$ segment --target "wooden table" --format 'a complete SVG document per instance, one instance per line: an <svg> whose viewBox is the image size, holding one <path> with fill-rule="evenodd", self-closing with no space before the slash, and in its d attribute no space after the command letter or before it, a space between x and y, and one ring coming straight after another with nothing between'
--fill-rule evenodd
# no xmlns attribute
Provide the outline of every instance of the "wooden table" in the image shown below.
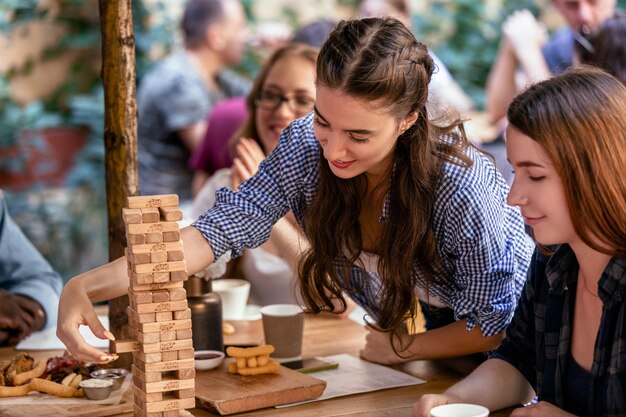
<svg viewBox="0 0 626 417"><path fill-rule="evenodd" d="M264 417L276 416L303 417L307 416L342 417L410 417L413 403L425 393L440 393L464 376L438 361L414 361L396 368L428 381L427 383L414 386L397 388L336 398L280 409L272 408L237 414L237 416ZM327 315L306 317L304 334L303 357L324 356L347 353L358 357L359 351L363 347L366 331L363 327L348 319L340 319ZM13 348L1 348L0 353L0 360L9 359L16 353ZM44 351L40 352L32 352L33 357L42 358L63 353L58 351ZM217 415L203 410L191 409L192 415L199 417L213 416ZM507 410L489 414L494 417L510 415ZM132 417L132 413L118 415L122 417Z"/></svg>

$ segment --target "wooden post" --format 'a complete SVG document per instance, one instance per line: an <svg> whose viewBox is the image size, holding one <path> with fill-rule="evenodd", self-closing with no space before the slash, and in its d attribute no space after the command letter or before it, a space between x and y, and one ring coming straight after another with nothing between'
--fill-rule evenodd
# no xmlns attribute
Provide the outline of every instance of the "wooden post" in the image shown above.
<svg viewBox="0 0 626 417"><path fill-rule="evenodd" d="M113 260L123 256L126 244L125 229L121 213L127 196L138 195L137 157L137 118L136 95L135 56L132 16L132 0L99 0L102 37L102 52L103 62L102 73L105 95L105 160L109 239L109 259ZM128 319L126 309L128 305L128 297L124 296L110 301L109 306L110 329L117 339L129 338ZM129 354L123 354L117 362L117 366L130 369L133 357Z"/></svg>

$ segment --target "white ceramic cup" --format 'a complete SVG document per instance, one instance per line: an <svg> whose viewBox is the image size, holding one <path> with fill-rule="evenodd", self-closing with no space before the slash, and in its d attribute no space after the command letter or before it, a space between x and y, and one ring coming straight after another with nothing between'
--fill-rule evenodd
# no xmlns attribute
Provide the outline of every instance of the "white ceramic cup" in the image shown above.
<svg viewBox="0 0 626 417"><path fill-rule="evenodd" d="M487 417L489 414L489 410L485 407L473 404L465 404L461 403L459 404L448 404L435 407L430 410L431 417Z"/></svg>
<svg viewBox="0 0 626 417"><path fill-rule="evenodd" d="M260 311L263 323L265 342L274 346L275 350L270 356L278 362L286 362L301 359L304 319L304 314L302 309L299 305L291 304L275 304L262 307Z"/></svg>
<svg viewBox="0 0 626 417"><path fill-rule="evenodd" d="M240 320L244 318L245 311L250 291L250 284L248 281L240 279L217 279L212 281L212 291L220 295L222 306L223 319L230 320Z"/></svg>

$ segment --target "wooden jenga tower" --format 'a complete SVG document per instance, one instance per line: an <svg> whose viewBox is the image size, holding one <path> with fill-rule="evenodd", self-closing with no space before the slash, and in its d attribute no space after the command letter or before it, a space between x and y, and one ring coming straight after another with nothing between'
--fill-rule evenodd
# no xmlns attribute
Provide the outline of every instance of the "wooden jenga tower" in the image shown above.
<svg viewBox="0 0 626 417"><path fill-rule="evenodd" d="M194 379L195 375L190 312L183 283L188 278L178 222L182 218L177 195L158 195L153 196L128 197L123 213L127 236L128 245L125 251L130 282L128 315L130 332L132 339L113 342L112 352L133 352L134 417L177 417L191 414L183 409L195 407Z"/></svg>

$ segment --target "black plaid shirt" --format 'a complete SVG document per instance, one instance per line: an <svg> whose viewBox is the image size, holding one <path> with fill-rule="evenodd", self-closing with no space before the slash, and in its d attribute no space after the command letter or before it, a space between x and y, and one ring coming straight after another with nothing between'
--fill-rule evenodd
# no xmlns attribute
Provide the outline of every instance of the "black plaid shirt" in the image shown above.
<svg viewBox="0 0 626 417"><path fill-rule="evenodd" d="M507 337L501 346L491 357L505 360L517 368L534 388L540 401L547 401L563 409L568 409L564 402L565 371L570 350L571 330L578 272L578 263L569 245L561 245L553 256L547 257L536 252L531 262L528 279L512 321L507 330ZM582 415L611 417L626 416L626 259L612 258L604 271L599 283L599 296L603 304L603 311L595 345L591 383L589 389L587 410L567 410Z"/></svg>

